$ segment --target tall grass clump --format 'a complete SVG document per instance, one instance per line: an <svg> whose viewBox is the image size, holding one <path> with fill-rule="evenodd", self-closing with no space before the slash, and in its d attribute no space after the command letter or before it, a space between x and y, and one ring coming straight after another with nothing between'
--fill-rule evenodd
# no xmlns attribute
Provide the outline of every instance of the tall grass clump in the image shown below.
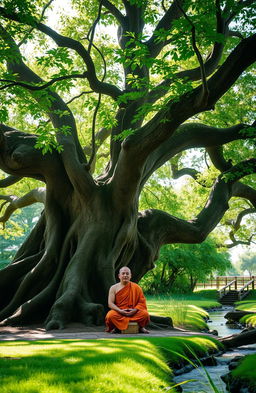
<svg viewBox="0 0 256 393"><path fill-rule="evenodd" d="M150 314L162 316L167 316L171 318L175 327L187 329L192 329L196 331L208 330L207 326L206 321L208 317L208 313L202 308L194 304L190 297L186 296L184 298L179 296L169 297L165 297L148 297L147 300L148 309Z"/></svg>

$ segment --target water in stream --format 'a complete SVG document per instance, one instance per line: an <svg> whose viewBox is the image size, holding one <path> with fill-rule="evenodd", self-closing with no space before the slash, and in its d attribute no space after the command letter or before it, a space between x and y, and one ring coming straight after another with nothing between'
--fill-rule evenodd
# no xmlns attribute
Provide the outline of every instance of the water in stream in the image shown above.
<svg viewBox="0 0 256 393"><path fill-rule="evenodd" d="M227 392L225 383L221 380L220 376L228 373L228 365L231 359L237 356L249 354L256 352L256 344L245 346L227 352L221 356L216 357L217 362L217 366L205 367L203 369L199 367L187 373L175 377L174 379L175 383L180 383L184 381L193 380L193 381L183 384L182 385L182 391L188 393L209 393L209 392L213 393L213 390L207 378L205 370L208 372L219 392ZM208 325L211 330L217 330L219 335L221 337L239 333L240 329L229 328L224 317L225 314L233 308L229 307L226 307L221 310L210 312L210 321Z"/></svg>
<svg viewBox="0 0 256 393"><path fill-rule="evenodd" d="M209 313L210 320L207 323L209 327L210 330L217 330L220 337L223 337L238 333L242 330L240 329L231 328L226 324L226 320L224 317L228 312L233 310L234 308L230 306L224 306L226 307L222 307L222 309L210 312Z"/></svg>

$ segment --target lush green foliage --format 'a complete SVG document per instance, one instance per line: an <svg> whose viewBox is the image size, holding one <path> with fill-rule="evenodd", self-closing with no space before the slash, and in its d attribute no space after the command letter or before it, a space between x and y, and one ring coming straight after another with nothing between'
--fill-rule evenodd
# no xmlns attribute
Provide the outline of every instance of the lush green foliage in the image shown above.
<svg viewBox="0 0 256 393"><path fill-rule="evenodd" d="M200 244L186 245L181 245L177 244L173 245L169 245L162 247L159 258L154 269L147 273L140 282L146 293L153 294L160 294L162 293L169 294L177 292L184 293L193 291L196 283L204 281L211 276L218 274L224 274L231 266L227 253L217 251L215 243L210 239Z"/></svg>
<svg viewBox="0 0 256 393"><path fill-rule="evenodd" d="M140 339L124 338L104 340L65 340L26 342L0 342L0 370L2 389L3 393L33 392L48 393L87 392L126 393L131 392L138 393L161 392L170 386L170 379L171 371L166 362L175 365L181 361L180 356L171 352L174 351L185 356L191 357L190 348L199 356L216 351L219 347L218 341L208 337L199 336L195 337L146 338Z"/></svg>

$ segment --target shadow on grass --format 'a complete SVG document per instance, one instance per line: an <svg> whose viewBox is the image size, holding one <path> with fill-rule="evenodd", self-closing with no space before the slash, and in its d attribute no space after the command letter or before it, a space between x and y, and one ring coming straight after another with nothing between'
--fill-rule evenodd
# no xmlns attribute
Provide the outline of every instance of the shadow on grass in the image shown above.
<svg viewBox="0 0 256 393"><path fill-rule="evenodd" d="M136 393L161 392L170 386L171 372L167 365L170 355L170 348L182 353L186 352L186 346L190 346L200 355L209 350L216 350L216 341L208 337L193 337L187 338L171 337L169 338L153 338L135 339L131 338L114 340L65 340L22 342L0 342L0 364L1 392L6 393L78 393L83 392L126 393L131 392Z"/></svg>

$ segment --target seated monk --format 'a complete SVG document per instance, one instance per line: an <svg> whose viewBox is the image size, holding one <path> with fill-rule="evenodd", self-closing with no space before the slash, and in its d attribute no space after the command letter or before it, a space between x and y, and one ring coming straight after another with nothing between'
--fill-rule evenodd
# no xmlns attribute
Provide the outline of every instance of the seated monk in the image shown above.
<svg viewBox="0 0 256 393"><path fill-rule="evenodd" d="M139 326L139 331L142 333L149 333L145 327L149 322L149 316L146 305L146 301L142 290L139 285L130 281L131 277L131 270L127 267L122 267L120 270L118 275L120 282L110 287L108 301L108 305L111 310L106 314L106 320L107 332L114 333L118 331L127 329L129 321L137 322Z"/></svg>

